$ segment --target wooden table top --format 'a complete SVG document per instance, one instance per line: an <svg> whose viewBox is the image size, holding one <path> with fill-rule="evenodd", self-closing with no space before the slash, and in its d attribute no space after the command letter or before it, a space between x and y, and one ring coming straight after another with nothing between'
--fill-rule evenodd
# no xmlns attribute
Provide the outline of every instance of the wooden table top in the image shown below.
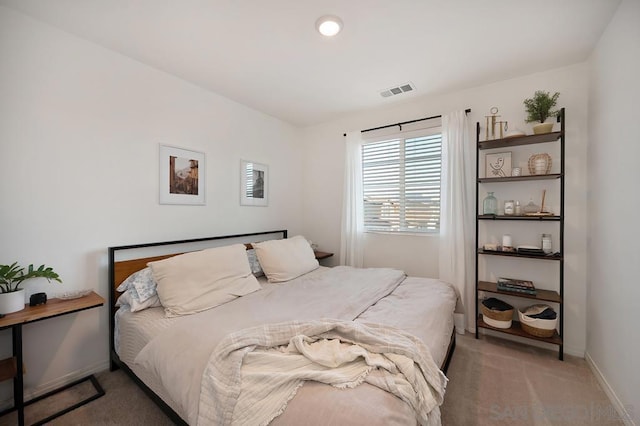
<svg viewBox="0 0 640 426"><path fill-rule="evenodd" d="M315 257L316 259L321 260L327 258L328 258L334 255L333 253L320 251L314 251Z"/></svg>
<svg viewBox="0 0 640 426"><path fill-rule="evenodd" d="M103 305L106 300L94 292L92 292L88 295L74 299L63 299L55 298L47 300L46 304L34 306L25 305L25 309L14 313L7 314L2 318L0 318L0 329L6 328L21 323L25 324L52 317L58 316L83 310Z"/></svg>

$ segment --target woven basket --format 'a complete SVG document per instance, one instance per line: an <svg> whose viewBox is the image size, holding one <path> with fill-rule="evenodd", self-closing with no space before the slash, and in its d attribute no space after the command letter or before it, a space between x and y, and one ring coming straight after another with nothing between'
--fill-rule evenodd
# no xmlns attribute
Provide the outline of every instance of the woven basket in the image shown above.
<svg viewBox="0 0 640 426"><path fill-rule="evenodd" d="M501 311L493 310L489 309L481 303L481 310L483 315L492 319L500 321L509 321L513 319L514 310L510 309L505 311Z"/></svg>
<svg viewBox="0 0 640 426"><path fill-rule="evenodd" d="M552 320L537 319L533 319L527 316L522 311L518 310L518 315L520 322L521 328L527 333L534 336L539 337L545 338L552 337L556 331L557 318ZM539 325L542 327L537 327L534 325ZM545 305L539 305L544 307Z"/></svg>
<svg viewBox="0 0 640 426"><path fill-rule="evenodd" d="M528 167L530 175L540 175L549 174L551 170L552 163L552 159L550 155L546 153L540 154L535 154L530 157L528 161ZM535 166L537 161L545 161L545 167L544 172L541 170L536 170Z"/></svg>
<svg viewBox="0 0 640 426"><path fill-rule="evenodd" d="M534 336L539 337L547 338L553 336L556 330L554 329L549 330L533 327L525 323L520 323L523 330L527 333Z"/></svg>

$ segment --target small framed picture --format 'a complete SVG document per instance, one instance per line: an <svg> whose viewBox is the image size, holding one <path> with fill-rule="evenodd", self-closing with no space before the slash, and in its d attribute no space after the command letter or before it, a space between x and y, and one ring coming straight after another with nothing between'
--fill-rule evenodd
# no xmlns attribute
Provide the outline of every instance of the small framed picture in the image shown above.
<svg viewBox="0 0 640 426"><path fill-rule="evenodd" d="M506 177L511 176L511 152L503 152L499 153L486 154L485 159L486 166L485 177L489 178L493 178Z"/></svg>
<svg viewBox="0 0 640 426"><path fill-rule="evenodd" d="M251 161L241 160L241 171L240 175L241 185L240 204L251 206L268 206L268 191L269 173L267 165L256 163Z"/></svg>
<svg viewBox="0 0 640 426"><path fill-rule="evenodd" d="M204 153L165 145L160 145L159 156L159 200L160 204L205 205L205 158Z"/></svg>

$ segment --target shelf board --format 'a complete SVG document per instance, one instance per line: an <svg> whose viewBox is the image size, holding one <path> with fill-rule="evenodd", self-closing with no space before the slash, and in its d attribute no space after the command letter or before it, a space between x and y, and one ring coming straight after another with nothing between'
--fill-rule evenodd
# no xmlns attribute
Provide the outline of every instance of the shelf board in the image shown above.
<svg viewBox="0 0 640 426"><path fill-rule="evenodd" d="M538 180L554 180L563 177L563 174L559 173L554 174L532 175L518 176L496 177L492 177L478 178L477 181L479 183L507 182L516 182Z"/></svg>
<svg viewBox="0 0 640 426"><path fill-rule="evenodd" d="M517 137L504 138L478 142L478 149L483 150L488 149L501 148L542 143L558 141L563 134L563 132L559 131L543 134L533 135L529 135Z"/></svg>
<svg viewBox="0 0 640 426"><path fill-rule="evenodd" d="M525 338L531 339L548 343L556 345L562 345L562 339L560 335L555 331L553 336L548 338L534 336L526 332L522 329L519 321L512 321L512 326L508 329L501 329L489 326L483 320L482 315L478 315L477 325L478 327L487 329L507 334Z"/></svg>
<svg viewBox="0 0 640 426"><path fill-rule="evenodd" d="M487 292L512 296L543 301L558 303L562 303L562 299L558 292L549 290L536 289L536 295L525 294L527 293L502 291L497 289L497 284L493 282L479 281L478 284L478 291L482 291Z"/></svg>
<svg viewBox="0 0 640 426"><path fill-rule="evenodd" d="M512 252L491 251L489 250L478 249L478 254L500 256L513 257L528 258L546 260L563 260L562 256L556 253L549 255L542 256L538 255L529 255Z"/></svg>
<svg viewBox="0 0 640 426"><path fill-rule="evenodd" d="M478 215L478 220L509 220L532 221L560 221L562 216L532 216L498 215Z"/></svg>

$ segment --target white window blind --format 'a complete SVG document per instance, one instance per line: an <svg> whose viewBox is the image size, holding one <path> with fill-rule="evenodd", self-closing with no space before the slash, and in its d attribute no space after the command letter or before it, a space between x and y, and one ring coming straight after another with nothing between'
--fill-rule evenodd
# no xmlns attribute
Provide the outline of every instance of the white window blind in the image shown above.
<svg viewBox="0 0 640 426"><path fill-rule="evenodd" d="M438 233L440 224L440 200L441 154L442 139L441 133L423 136L401 137L363 144L362 151L364 215L364 226L366 231L422 233Z"/></svg>

